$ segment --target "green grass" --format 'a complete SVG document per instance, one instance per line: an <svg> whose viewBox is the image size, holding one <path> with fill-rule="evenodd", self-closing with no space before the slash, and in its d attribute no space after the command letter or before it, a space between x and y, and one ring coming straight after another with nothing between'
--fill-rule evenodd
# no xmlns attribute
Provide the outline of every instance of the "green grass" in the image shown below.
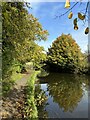
<svg viewBox="0 0 90 120"><path fill-rule="evenodd" d="M12 76L11 77L12 81L14 81L14 82L21 79L24 75L24 74L13 72Z"/></svg>
<svg viewBox="0 0 90 120"><path fill-rule="evenodd" d="M27 100L26 101L25 113L27 118L30 119L38 118L38 113L35 101L35 97L34 99L35 95L35 85L36 77L39 72L40 71L34 71L30 77L28 79L26 91Z"/></svg>
<svg viewBox="0 0 90 120"><path fill-rule="evenodd" d="M7 94L10 90L11 89L12 89L14 84L16 81L21 79L24 75L20 73L15 72L19 70L19 69L18 65L17 67L13 67L13 69L12 73L10 77L3 80L2 81L2 94L3 96L7 95Z"/></svg>
<svg viewBox="0 0 90 120"><path fill-rule="evenodd" d="M13 73L10 79L6 79L2 81L2 94L3 96L7 95L7 94L13 87L16 80L20 80L23 76L22 74L18 73Z"/></svg>

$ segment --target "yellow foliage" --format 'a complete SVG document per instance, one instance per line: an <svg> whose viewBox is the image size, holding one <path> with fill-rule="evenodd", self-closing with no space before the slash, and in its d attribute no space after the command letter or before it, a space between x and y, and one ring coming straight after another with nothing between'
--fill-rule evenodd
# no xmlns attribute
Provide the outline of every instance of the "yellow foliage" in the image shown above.
<svg viewBox="0 0 90 120"><path fill-rule="evenodd" d="M85 15L83 15L80 13L78 13L78 17L79 19L84 20L85 19Z"/></svg>
<svg viewBox="0 0 90 120"><path fill-rule="evenodd" d="M70 6L70 1L68 0L66 0L65 7L65 8L69 8Z"/></svg>

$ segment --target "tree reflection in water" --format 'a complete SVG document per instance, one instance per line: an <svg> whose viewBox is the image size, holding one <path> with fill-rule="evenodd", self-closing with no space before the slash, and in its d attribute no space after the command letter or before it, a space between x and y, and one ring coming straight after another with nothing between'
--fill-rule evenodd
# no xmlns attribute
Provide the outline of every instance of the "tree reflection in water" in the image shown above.
<svg viewBox="0 0 90 120"><path fill-rule="evenodd" d="M37 83L37 85L35 87L35 98L38 112L38 117L41 118L47 118L48 114L48 112L44 109L46 105L47 96L45 95L45 91L41 89L41 85Z"/></svg>
<svg viewBox="0 0 90 120"><path fill-rule="evenodd" d="M61 108L62 108L64 112L68 112L67 111L71 112L76 108L78 104L81 101L83 94L84 87L86 89L88 88L87 84L88 86L88 78L85 76L78 75L80 76L78 76L70 74L64 74L52 73L47 77L42 79L41 81L43 81L40 83L47 82L48 82L47 87L47 91L49 91L49 95L53 97L53 102L58 103L58 104L60 107Z"/></svg>

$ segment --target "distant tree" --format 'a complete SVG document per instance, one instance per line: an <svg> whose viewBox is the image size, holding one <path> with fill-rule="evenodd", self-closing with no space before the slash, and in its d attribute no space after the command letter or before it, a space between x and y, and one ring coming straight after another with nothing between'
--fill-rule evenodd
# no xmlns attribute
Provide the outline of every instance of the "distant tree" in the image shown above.
<svg viewBox="0 0 90 120"><path fill-rule="evenodd" d="M82 70L83 64L84 66L83 55L80 49L80 48L73 38L72 37L71 35L65 35L63 34L55 40L52 44L52 45L48 50L47 57L48 61L47 59L47 64L50 66L51 70L56 70L69 72L73 72L77 71L78 72L81 68Z"/></svg>
<svg viewBox="0 0 90 120"><path fill-rule="evenodd" d="M24 52L22 56L22 57L21 57L21 54L20 57L18 57L18 60L20 59L21 60L24 62L26 61L26 62L29 61L30 62L30 61L33 62L33 64L35 68L41 68L41 65L42 65L43 61L45 61L46 60L46 54L45 54L45 51L44 48L35 43L34 41L30 41L29 43L31 44L29 45L28 51L26 52L26 50ZM23 48L24 50L25 48ZM23 58L21 59L21 58ZM27 59L26 58L27 58Z"/></svg>

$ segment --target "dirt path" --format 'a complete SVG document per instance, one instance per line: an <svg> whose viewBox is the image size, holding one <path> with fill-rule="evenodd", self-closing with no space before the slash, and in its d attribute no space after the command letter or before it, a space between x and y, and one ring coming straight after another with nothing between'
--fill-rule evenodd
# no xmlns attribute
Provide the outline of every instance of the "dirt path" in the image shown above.
<svg viewBox="0 0 90 120"><path fill-rule="evenodd" d="M13 88L11 91L10 89L10 91L7 96L8 97L2 98L2 111L0 112L0 116L2 116L2 120L6 118L6 119L10 119L10 118L14 120L15 118L15 120L20 118L23 119L24 117L24 108L25 98L26 100L25 95L25 87L27 82L27 78L32 74L31 73L27 74L22 78L21 79L16 81L16 83Z"/></svg>

